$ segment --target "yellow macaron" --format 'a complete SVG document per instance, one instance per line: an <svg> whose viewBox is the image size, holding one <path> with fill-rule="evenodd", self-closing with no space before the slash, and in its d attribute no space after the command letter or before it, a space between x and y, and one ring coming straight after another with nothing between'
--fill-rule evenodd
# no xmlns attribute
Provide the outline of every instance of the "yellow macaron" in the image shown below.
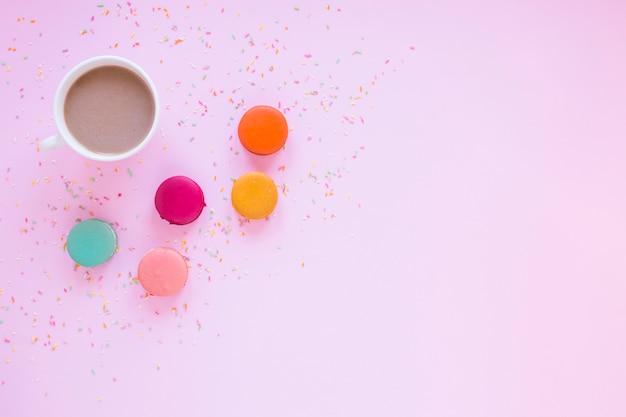
<svg viewBox="0 0 626 417"><path fill-rule="evenodd" d="M272 179L266 174L259 172L249 172L242 175L234 181L231 193L231 201L234 209L242 216L249 219L262 219L267 217L272 213L276 206L278 199L278 193L276 185Z"/></svg>

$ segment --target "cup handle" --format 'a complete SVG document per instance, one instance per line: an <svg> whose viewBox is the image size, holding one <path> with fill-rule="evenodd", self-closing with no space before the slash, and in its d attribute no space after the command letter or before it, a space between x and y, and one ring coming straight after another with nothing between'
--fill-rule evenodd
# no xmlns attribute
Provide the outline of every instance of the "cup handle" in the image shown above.
<svg viewBox="0 0 626 417"><path fill-rule="evenodd" d="M65 142L59 134L55 134L41 141L39 145L41 150L46 151L48 151L62 146L65 145Z"/></svg>

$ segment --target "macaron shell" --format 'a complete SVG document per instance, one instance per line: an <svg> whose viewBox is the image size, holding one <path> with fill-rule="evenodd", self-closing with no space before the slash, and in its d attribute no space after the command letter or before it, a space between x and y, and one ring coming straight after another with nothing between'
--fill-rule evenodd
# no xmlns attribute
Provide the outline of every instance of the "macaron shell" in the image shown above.
<svg viewBox="0 0 626 417"><path fill-rule="evenodd" d="M140 283L145 290L152 295L159 296L165 296L174 294L181 290L186 284L188 276L188 269L187 264L183 256L177 251L171 248L165 247L160 247L150 250L141 260L138 267L138 278Z"/></svg>
<svg viewBox="0 0 626 417"><path fill-rule="evenodd" d="M288 124L283 114L277 109L273 107L264 105L259 105L251 108L243 115L238 126L238 135L241 143L247 150L255 154L262 155L269 155L275 153L283 147L288 137Z"/></svg>
<svg viewBox="0 0 626 417"><path fill-rule="evenodd" d="M94 267L102 264L108 261L114 254L117 249L118 242L116 233L112 227L107 223L98 219L88 219L80 222L73 226L68 235L67 240L67 251L74 262L85 267Z"/></svg>
<svg viewBox="0 0 626 417"><path fill-rule="evenodd" d="M192 222L198 218L206 204L205 204L203 191L197 183L191 179L185 176L174 176L163 181L156 191L155 198L155 206L160 216L171 224L184 225Z"/></svg>
<svg viewBox="0 0 626 417"><path fill-rule="evenodd" d="M274 181L266 174L259 172L249 172L239 177L234 183L231 193L231 200L233 207L240 215L249 219L262 219L267 217L272 213L276 206L278 198L278 192Z"/></svg>

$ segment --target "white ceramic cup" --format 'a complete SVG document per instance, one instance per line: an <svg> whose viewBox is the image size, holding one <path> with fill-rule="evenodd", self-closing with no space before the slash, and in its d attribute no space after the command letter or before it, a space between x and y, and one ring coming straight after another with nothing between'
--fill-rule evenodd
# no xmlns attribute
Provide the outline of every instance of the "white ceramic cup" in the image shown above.
<svg viewBox="0 0 626 417"><path fill-rule="evenodd" d="M40 149L45 151L65 145L69 146L78 153L89 159L101 161L117 161L130 157L144 148L156 131L159 115L159 101L156 87L146 72L134 62L118 56L98 56L86 60L74 67L65 75L56 91L53 104L53 114L58 129L58 133L47 138L40 142ZM102 66L111 66L111 65L125 68L131 71L142 79L150 89L154 102L154 118L148 133L138 145L127 151L120 153L99 153L86 148L70 131L66 122L64 112L65 102L69 89L78 78L89 71Z"/></svg>

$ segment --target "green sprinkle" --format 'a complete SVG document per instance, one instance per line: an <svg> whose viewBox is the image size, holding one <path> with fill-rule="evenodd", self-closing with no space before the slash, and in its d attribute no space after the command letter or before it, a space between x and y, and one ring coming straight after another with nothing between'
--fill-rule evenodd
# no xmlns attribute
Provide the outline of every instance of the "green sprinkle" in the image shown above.
<svg viewBox="0 0 626 417"><path fill-rule="evenodd" d="M131 168L127 168L127 172L130 177L132 178L133 176L133 174L131 170L129 169Z"/></svg>

